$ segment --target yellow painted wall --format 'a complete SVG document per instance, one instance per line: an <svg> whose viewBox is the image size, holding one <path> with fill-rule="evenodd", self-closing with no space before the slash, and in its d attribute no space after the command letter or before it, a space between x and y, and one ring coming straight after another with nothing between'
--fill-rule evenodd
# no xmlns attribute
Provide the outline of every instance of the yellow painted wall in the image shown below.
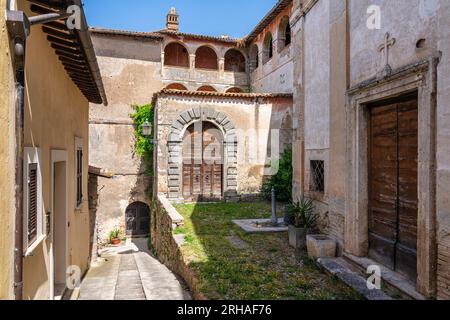
<svg viewBox="0 0 450 320"><path fill-rule="evenodd" d="M13 299L13 257L14 205L14 192L13 188L14 174L13 160L14 158L14 144L13 96L14 89L13 82L13 75L8 36L6 28L4 11L6 8L6 0L0 0L0 35L0 299Z"/></svg>
<svg viewBox="0 0 450 320"><path fill-rule="evenodd" d="M68 160L67 167L69 179L68 183L69 223L69 265L75 265L80 267L83 273L87 270L89 258L89 218L87 198L88 141L88 101L70 79L39 26L34 26L27 43L26 70L25 143L25 147L39 147L41 151L41 166L43 186L43 213L51 211L51 150L68 150ZM24 258L24 299L48 299L50 290L50 240L46 239L36 250L33 257ZM84 148L84 163L85 173L83 182L85 200L80 211L75 209L75 137L83 138ZM21 0L18 6L29 15L29 2Z"/></svg>

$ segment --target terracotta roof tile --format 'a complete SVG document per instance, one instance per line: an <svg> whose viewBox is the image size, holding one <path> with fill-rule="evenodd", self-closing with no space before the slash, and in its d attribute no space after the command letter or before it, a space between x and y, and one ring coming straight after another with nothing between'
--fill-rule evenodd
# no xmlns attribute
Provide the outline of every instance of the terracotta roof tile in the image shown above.
<svg viewBox="0 0 450 320"><path fill-rule="evenodd" d="M289 93L223 93L217 92L195 91L188 91L168 89L163 89L153 95L152 101L152 105L155 106L157 99L161 96L169 96L202 97L230 98L241 99L247 99L268 98L266 99L275 98L293 98L293 94Z"/></svg>
<svg viewBox="0 0 450 320"><path fill-rule="evenodd" d="M162 40L164 36L160 34L155 32L141 32L122 30L109 29L99 28L92 28L91 27L90 32L94 34L106 35L117 36L124 36L142 38L146 38L158 40Z"/></svg>

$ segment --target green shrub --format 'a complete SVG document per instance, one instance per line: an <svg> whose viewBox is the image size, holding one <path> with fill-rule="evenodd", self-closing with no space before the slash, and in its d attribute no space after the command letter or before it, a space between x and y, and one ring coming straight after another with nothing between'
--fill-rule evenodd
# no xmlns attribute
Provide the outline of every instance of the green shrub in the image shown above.
<svg viewBox="0 0 450 320"><path fill-rule="evenodd" d="M292 155L292 149L286 149L283 153L280 158L279 165L279 169L277 173L269 178L263 185L262 189L262 193L265 198L269 200L271 199L271 193L273 187L276 191L276 196L277 200L286 202L292 200L292 184L293 178Z"/></svg>
<svg viewBox="0 0 450 320"><path fill-rule="evenodd" d="M133 120L135 127L135 135L136 139L135 146L136 153L143 158L147 168L147 172L149 176L153 176L153 154L154 146L151 142L154 138L154 126L153 128L151 137L147 137L143 136L142 126L145 121L149 121L153 127L154 121L154 110L152 106L148 104L149 105L136 106L138 105L132 106L135 112L130 115Z"/></svg>
<svg viewBox="0 0 450 320"><path fill-rule="evenodd" d="M318 216L315 212L313 201L308 199L302 198L300 202L288 205L288 211L289 215L293 217L293 223L296 228L304 228L310 230L314 230L317 225Z"/></svg>

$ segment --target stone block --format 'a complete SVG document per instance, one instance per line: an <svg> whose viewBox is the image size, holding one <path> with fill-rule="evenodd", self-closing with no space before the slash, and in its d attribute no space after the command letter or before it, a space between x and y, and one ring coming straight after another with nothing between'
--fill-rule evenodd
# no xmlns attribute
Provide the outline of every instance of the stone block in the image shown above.
<svg viewBox="0 0 450 320"><path fill-rule="evenodd" d="M308 255L311 259L328 258L334 258L336 255L337 244L335 240L328 237L324 235L307 235L307 243Z"/></svg>

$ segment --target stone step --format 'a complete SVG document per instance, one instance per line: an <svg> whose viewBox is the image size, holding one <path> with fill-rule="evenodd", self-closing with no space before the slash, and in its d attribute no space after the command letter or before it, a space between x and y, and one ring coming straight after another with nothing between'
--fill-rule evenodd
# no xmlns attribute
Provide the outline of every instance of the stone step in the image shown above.
<svg viewBox="0 0 450 320"><path fill-rule="evenodd" d="M352 288L363 296L368 300L392 300L392 297L391 297L381 290L369 290L367 286L367 280L360 275L354 268L351 264L347 262L342 258L322 258L317 261L325 270L325 271L341 280L347 285Z"/></svg>
<svg viewBox="0 0 450 320"><path fill-rule="evenodd" d="M389 294L393 295L398 296L403 299L416 300L426 300L426 298L422 295L416 291L415 283L410 282L407 278L388 268L383 266L371 259L366 257L358 257L351 255L347 253L343 253L343 258L346 262L352 265L359 273L364 274L369 266L376 265L380 267L381 271L382 279L385 289Z"/></svg>

